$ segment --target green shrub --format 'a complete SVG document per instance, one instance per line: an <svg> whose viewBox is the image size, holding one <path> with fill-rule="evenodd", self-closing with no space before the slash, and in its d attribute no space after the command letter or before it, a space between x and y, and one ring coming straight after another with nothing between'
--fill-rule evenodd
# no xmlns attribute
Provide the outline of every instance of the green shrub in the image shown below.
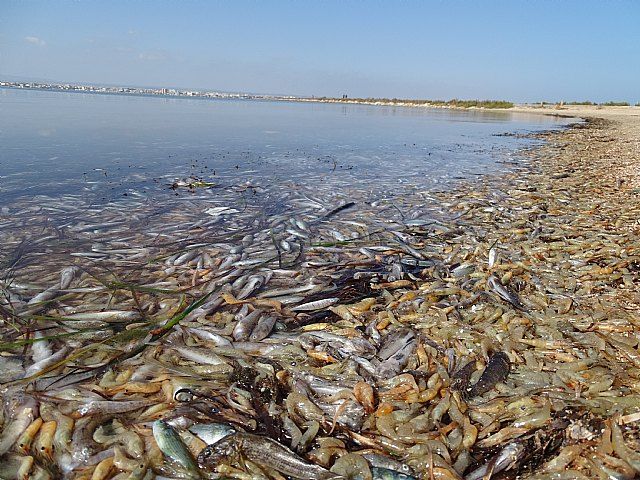
<svg viewBox="0 0 640 480"><path fill-rule="evenodd" d="M600 105L607 106L629 106L629 103L627 102L618 102L611 101L603 103Z"/></svg>

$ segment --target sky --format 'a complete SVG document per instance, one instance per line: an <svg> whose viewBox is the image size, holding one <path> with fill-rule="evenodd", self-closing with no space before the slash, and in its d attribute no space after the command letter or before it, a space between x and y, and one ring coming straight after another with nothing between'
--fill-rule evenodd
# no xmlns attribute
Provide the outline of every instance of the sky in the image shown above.
<svg viewBox="0 0 640 480"><path fill-rule="evenodd" d="M640 102L640 1L523 1L408 1L301 1L191 1L141 0L117 1L0 0L0 80L48 80L73 83L169 87L298 95L443 99L458 98L503 99L521 102L575 100Z"/></svg>

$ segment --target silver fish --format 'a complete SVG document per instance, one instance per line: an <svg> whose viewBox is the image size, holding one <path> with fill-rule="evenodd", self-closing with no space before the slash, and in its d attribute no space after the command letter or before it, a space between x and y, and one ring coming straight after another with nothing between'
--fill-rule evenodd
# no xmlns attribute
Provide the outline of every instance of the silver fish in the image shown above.
<svg viewBox="0 0 640 480"><path fill-rule="evenodd" d="M495 275L490 275L487 280L487 284L489 288L501 298L509 303L519 310L525 310L525 308L516 294L505 287Z"/></svg>
<svg viewBox="0 0 640 480"><path fill-rule="evenodd" d="M314 301L302 304L291 309L295 312L302 311L310 311L324 309L335 304L339 301L339 298L332 297L330 298Z"/></svg>

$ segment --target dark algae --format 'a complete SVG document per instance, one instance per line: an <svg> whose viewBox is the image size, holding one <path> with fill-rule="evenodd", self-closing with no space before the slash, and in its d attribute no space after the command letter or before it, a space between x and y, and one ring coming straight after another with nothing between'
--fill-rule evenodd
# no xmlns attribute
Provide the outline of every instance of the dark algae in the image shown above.
<svg viewBox="0 0 640 480"><path fill-rule="evenodd" d="M477 382L473 386L468 387L466 397L471 398L482 395L494 388L497 383L505 381L509 375L510 369L510 360L506 353L502 352L495 352L490 358L484 371Z"/></svg>

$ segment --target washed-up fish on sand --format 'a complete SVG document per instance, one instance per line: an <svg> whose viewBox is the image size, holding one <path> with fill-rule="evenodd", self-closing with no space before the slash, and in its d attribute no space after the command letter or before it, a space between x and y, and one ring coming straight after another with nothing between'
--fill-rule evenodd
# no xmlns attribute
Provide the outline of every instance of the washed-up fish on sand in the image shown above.
<svg viewBox="0 0 640 480"><path fill-rule="evenodd" d="M133 192L120 199L92 203L89 193L21 196L0 211L0 477L10 479L151 479L155 478L322 479L628 479L640 477L640 339L639 335L640 205L633 187L613 177L620 174L611 158L628 158L630 145L618 139L616 125L594 120L563 131L541 134L546 144L520 152L502 173L427 189L423 174L350 180L336 171L313 170L303 179L269 182L253 171L241 179L230 175L164 177L155 182L161 190L152 198Z"/></svg>

